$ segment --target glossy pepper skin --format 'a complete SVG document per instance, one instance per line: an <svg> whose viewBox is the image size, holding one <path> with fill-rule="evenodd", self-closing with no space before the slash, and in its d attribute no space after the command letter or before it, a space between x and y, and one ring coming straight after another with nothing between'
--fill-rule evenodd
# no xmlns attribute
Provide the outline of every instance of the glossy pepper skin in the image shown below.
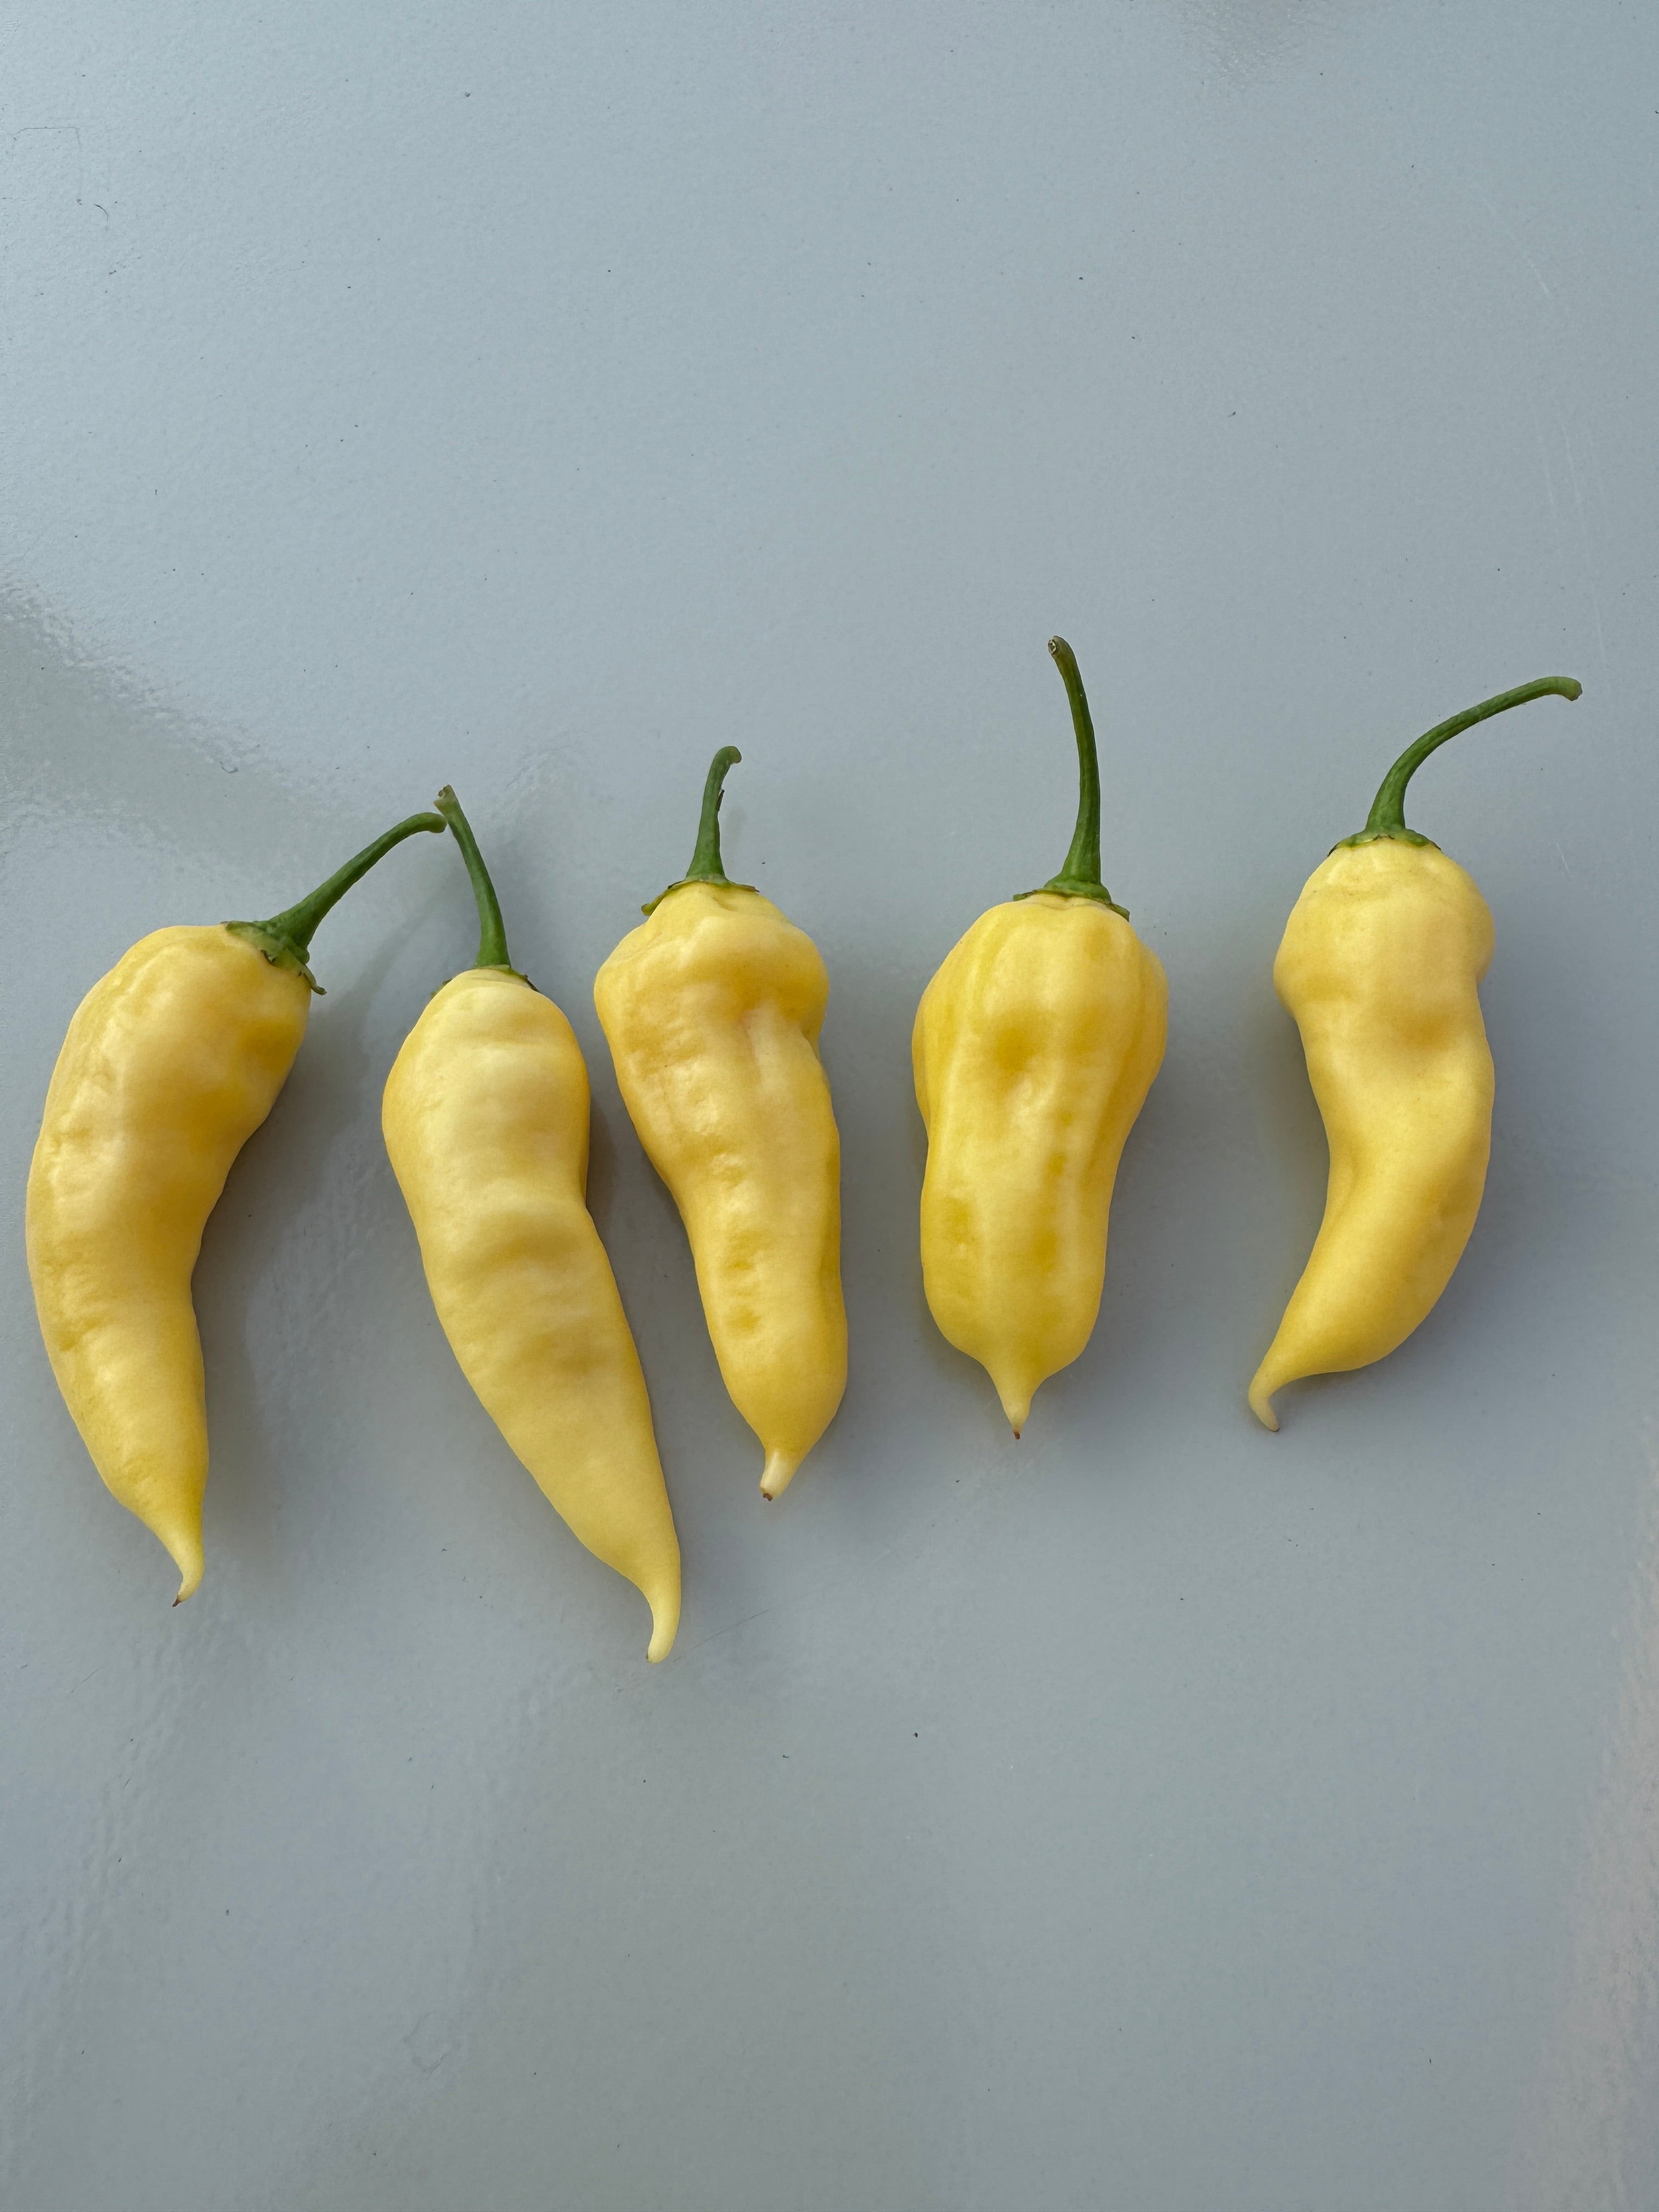
<svg viewBox="0 0 1659 2212"><path fill-rule="evenodd" d="M1071 647L1057 637L1049 645L1067 687L1078 741L1081 790L1077 829L1064 870L1041 890L991 908L969 928L927 986L915 1023L912 1052L915 1092L929 1143L920 1212L925 1294L942 1334L987 1369L1017 1437L1041 1382L1079 1357L1091 1335L1102 1297L1111 1197L1123 1146L1161 1064L1166 1039L1167 988L1163 969L1099 881L1099 775L1087 703Z"/></svg>
<svg viewBox="0 0 1659 2212"><path fill-rule="evenodd" d="M142 939L88 994L72 1020L51 1081L27 1187L27 1255L42 1334L64 1401L107 1488L158 1536L181 1573L177 1602L194 1592L203 1574L202 1507L209 1462L204 1366L191 1285L204 1228L240 1150L270 1113L304 1037L314 985L307 963L310 936L336 899L392 846L416 830L442 830L441 818L425 814L398 824L298 906L264 923L167 927Z"/></svg>
<svg viewBox="0 0 1659 2212"><path fill-rule="evenodd" d="M1423 758L1460 731L1511 706L1552 693L1574 700L1581 689L1571 678L1547 678L1494 697L1425 733L1389 769L1364 830L1338 845L1306 884L1287 925L1273 972L1276 991L1297 1023L1330 1152L1326 1209L1313 1250L1248 1395L1259 1419L1276 1431L1273 1395L1292 1380L1368 1365L1395 1349L1433 1309L1465 1249L1480 1205L1490 1151L1494 1072L1476 988L1493 956L1493 920L1480 891L1462 868L1403 823L1405 785Z"/></svg>
<svg viewBox="0 0 1659 2212"><path fill-rule="evenodd" d="M839 1138L817 1045L830 990L824 965L811 939L754 888L730 884L721 866L718 817L725 775L741 756L731 746L716 753L706 782L699 836L689 874L646 908L647 921L623 940L599 970L593 995L626 1106L647 1154L674 1198L687 1231L711 1340L729 1395L763 1447L763 1496L777 1498L830 1424L844 1395L848 1363L847 1323L840 1275Z"/></svg>
<svg viewBox="0 0 1659 2212"><path fill-rule="evenodd" d="M509 965L499 908L464 814L447 788L437 801L463 848L478 897L483 928L479 964L455 977L433 997L399 1052L384 1090L383 1128L389 1157L416 1230L437 1317L468 1381L502 1435L575 1536L643 1594L653 1613L649 1659L665 1658L675 1639L681 1601L680 1554L641 1368L607 1255L586 1204L590 1113L587 1076L579 1045L564 1014Z"/></svg>

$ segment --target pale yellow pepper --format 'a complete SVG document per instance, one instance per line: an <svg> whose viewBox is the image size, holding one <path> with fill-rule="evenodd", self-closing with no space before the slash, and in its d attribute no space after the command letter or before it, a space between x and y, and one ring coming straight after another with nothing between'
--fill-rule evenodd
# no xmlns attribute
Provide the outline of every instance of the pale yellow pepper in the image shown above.
<svg viewBox="0 0 1659 2212"><path fill-rule="evenodd" d="M382 1127L391 1163L410 1212L436 1314L465 1375L504 1438L580 1542L642 1592L653 1616L647 1658L665 1658L675 1639L681 1603L681 1559L641 1364L607 1255L586 1204L590 1116L589 1083L579 1044L564 1014L510 965L496 898L462 810L447 787L437 800L466 857L481 912L480 961L434 994L400 1050L385 1087Z"/></svg>
<svg viewBox="0 0 1659 2212"><path fill-rule="evenodd" d="M1103 1291L1110 1202L1123 1146L1161 1064L1166 1038L1167 988L1163 969L1100 882L1100 793L1094 733L1074 656L1061 638L1048 646L1068 688L1079 748L1080 795L1077 828L1064 870L1041 890L991 908L964 934L926 988L913 1028L913 1073L929 1146L920 1213L925 1294L942 1334L987 1369L1017 1437L1041 1382L1079 1358L1092 1334Z"/></svg>
<svg viewBox="0 0 1659 2212"><path fill-rule="evenodd" d="M1494 1073L1477 991L1493 955L1493 918L1476 884L1460 866L1403 823L1404 789L1417 766L1450 736L1505 708L1550 693L1577 699L1577 681L1548 678L1496 696L1425 733L1395 763L1380 788L1364 830L1339 844L1308 881L1291 914L1273 969L1276 992L1297 1021L1330 1151L1326 1210L1311 1255L1249 1391L1250 1407L1269 1429L1279 1426L1271 1400L1286 1383L1317 1374L1350 1370L1382 1359L1417 1328L1438 1300L1466 1247L1481 1202L1490 1152Z"/></svg>
<svg viewBox="0 0 1659 2212"><path fill-rule="evenodd" d="M52 1079L27 1190L27 1246L40 1326L59 1388L105 1485L159 1537L181 1573L177 1603L196 1590L203 1572L202 1507L208 1468L204 1372L191 1285L204 1228L239 1152L272 1109L305 1034L314 982L307 963L311 935L338 897L392 846L416 830L442 830L440 817L419 814L387 832L297 906L265 922L163 928L143 939L90 990L73 1018Z"/></svg>
<svg viewBox="0 0 1659 2212"><path fill-rule="evenodd" d="M848 1361L847 1323L840 1275L839 1141L826 1075L817 1048L830 990L823 963L811 939L754 888L730 884L721 865L718 819L724 776L740 755L727 746L717 752L707 778L698 840L689 875L647 908L647 921L623 940L599 971L593 994L626 1107L646 1152L673 1196L686 1227L710 1336L728 1393L764 1449L762 1495L777 1498L831 1421L844 1393Z"/></svg>

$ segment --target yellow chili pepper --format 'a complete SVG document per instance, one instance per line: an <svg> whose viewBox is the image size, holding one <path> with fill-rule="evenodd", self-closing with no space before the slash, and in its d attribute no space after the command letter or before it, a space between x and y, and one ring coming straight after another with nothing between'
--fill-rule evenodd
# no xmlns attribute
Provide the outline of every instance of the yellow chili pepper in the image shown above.
<svg viewBox="0 0 1659 2212"><path fill-rule="evenodd" d="M464 852L482 921L478 962L434 994L399 1052L385 1087L382 1127L392 1164L412 1218L435 1311L465 1376L501 1434L580 1542L641 1590L653 1614L648 1658L663 1659L674 1642L681 1600L680 1553L659 1456L645 1381L608 1258L586 1205L590 1114L588 1079L578 1042L563 1013L511 967L499 905L472 834L450 788L436 801Z"/></svg>
<svg viewBox="0 0 1659 2212"><path fill-rule="evenodd" d="M143 939L88 993L72 1019L52 1076L28 1182L26 1243L40 1325L60 1390L106 1486L159 1537L181 1572L177 1603L194 1592L203 1574L202 1508L208 1465L204 1368L190 1286L205 1225L240 1150L270 1113L301 1045L315 984L307 964L310 938L336 901L392 847L416 830L443 830L441 817L422 813L391 829L298 905L264 922L166 927Z"/></svg>
<svg viewBox="0 0 1659 2212"><path fill-rule="evenodd" d="M1279 1428L1272 1397L1292 1380L1368 1365L1395 1349L1434 1307L1465 1249L1480 1205L1489 1156L1494 1074L1476 989L1493 954L1492 913L1471 878L1434 844L1404 825L1404 793L1413 772L1434 750L1462 730L1511 707L1552 693L1575 701L1582 690L1575 679L1549 677L1497 696L1431 729L1404 751L1383 779L1364 830L1339 844L1308 881L1291 914L1273 969L1276 992L1297 1024L1330 1151L1326 1211L1309 1261L1248 1393L1250 1407L1269 1429Z"/></svg>
<svg viewBox="0 0 1659 2212"><path fill-rule="evenodd" d="M1041 1382L1077 1358L1091 1338L1102 1296L1111 1196L1123 1145L1163 1060L1168 991L1163 969L1100 881L1100 789L1094 732L1075 658L1062 638L1048 641L1071 701L1079 762L1080 801L1073 844L1061 872L1040 889L984 913L946 957L921 998L913 1034L914 1085L929 1143L921 1211L921 1258L927 1303L944 1336L987 1369L1017 1437Z"/></svg>
<svg viewBox="0 0 1659 2212"><path fill-rule="evenodd" d="M626 1106L646 1152L672 1194L688 1232L708 1326L726 1389L765 1451L762 1495L777 1498L834 1417L847 1382L847 1327L839 1269L839 1142L827 1079L817 1048L830 989L823 963L811 939L752 887L731 884L722 870L718 818L725 775L741 756L729 745L716 753L706 781L698 836L689 873L643 909L648 919L622 941L599 971L593 995Z"/></svg>

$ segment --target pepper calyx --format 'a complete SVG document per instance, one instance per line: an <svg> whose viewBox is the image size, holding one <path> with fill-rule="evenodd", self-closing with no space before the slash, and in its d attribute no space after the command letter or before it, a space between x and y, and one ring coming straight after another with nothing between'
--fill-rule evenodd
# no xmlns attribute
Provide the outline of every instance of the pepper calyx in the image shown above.
<svg viewBox="0 0 1659 2212"><path fill-rule="evenodd" d="M252 945L273 966L301 977L315 995L327 995L307 964L307 949L298 945L290 936L275 931L269 923L228 921L222 925L228 933Z"/></svg>
<svg viewBox="0 0 1659 2212"><path fill-rule="evenodd" d="M1406 827L1403 811L1406 789L1413 773L1433 751L1464 730L1518 705L1551 695L1575 702L1582 694L1582 686L1575 678L1545 677L1496 695L1434 726L1411 744L1391 766L1377 791L1364 829L1331 849L1358 846L1384 839L1419 846L1433 842Z"/></svg>
<svg viewBox="0 0 1659 2212"><path fill-rule="evenodd" d="M717 876L708 875L688 876L672 884L653 899L643 904L641 910L648 918L661 904L676 891L698 884L717 889L724 889L757 893L757 886L736 883L721 874Z"/></svg>
<svg viewBox="0 0 1659 2212"><path fill-rule="evenodd" d="M1338 842L1329 851L1359 848L1378 842L1393 842L1413 847L1442 850L1436 842L1407 827L1402 823L1396 829L1365 829Z"/></svg>
<svg viewBox="0 0 1659 2212"><path fill-rule="evenodd" d="M1064 682L1073 717L1079 762L1079 807L1072 843L1060 872L1036 890L1014 895L1016 902L1045 892L1094 901L1127 918L1127 910L1113 899L1100 878L1101 794L1096 738L1086 696L1073 648L1058 635L1048 640L1048 648Z"/></svg>
<svg viewBox="0 0 1659 2212"><path fill-rule="evenodd" d="M325 994L308 966L310 941L317 928L342 896L392 848L410 836L422 832L441 834L446 825L440 813L423 812L404 818L355 855L305 898L276 915L255 921L229 921L223 925L228 933L253 945L273 966L300 975L316 995Z"/></svg>
<svg viewBox="0 0 1659 2212"><path fill-rule="evenodd" d="M1032 890L1013 895L1013 903L1044 894L1085 899L1103 905L1127 920L1129 910L1110 897L1104 886L1079 880L1058 878Z"/></svg>
<svg viewBox="0 0 1659 2212"><path fill-rule="evenodd" d="M755 891L754 885L733 884L725 874L721 853L719 820L725 778L731 767L741 762L742 755L737 747L726 744L715 751L706 777L696 842L687 873L641 908L647 918L673 892L698 882L719 888Z"/></svg>
<svg viewBox="0 0 1659 2212"><path fill-rule="evenodd" d="M472 970L499 971L535 988L526 975L511 963L499 900L470 823L451 786L444 786L434 802L438 817L452 833L461 853L474 894L480 927L479 951Z"/></svg>

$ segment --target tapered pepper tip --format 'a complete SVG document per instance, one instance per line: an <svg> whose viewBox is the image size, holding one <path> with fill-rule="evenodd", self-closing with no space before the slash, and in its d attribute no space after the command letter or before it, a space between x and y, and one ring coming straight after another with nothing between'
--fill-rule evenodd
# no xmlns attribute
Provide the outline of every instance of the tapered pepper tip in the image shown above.
<svg viewBox="0 0 1659 2212"><path fill-rule="evenodd" d="M156 1532L180 1572L181 1579L178 1592L172 1602L175 1607L192 1595L201 1583L204 1566L204 1551L199 1534L193 1536L183 1532L165 1534Z"/></svg>
<svg viewBox="0 0 1659 2212"><path fill-rule="evenodd" d="M1279 1431L1279 1423L1273 1406L1271 1390L1264 1382L1261 1372L1253 1379L1249 1393L1249 1403L1252 1411L1266 1428L1273 1433Z"/></svg>
<svg viewBox="0 0 1659 2212"><path fill-rule="evenodd" d="M769 1450L760 1484L761 1495L769 1502L778 1498L788 1486L799 1464L799 1459L775 1448Z"/></svg>
<svg viewBox="0 0 1659 2212"><path fill-rule="evenodd" d="M654 1664L669 1656L676 1639L680 1613L680 1593L677 1583L673 1589L661 1591L653 1595L649 1590L642 1592L651 1607L653 1619L653 1632L647 1648L647 1660Z"/></svg>
<svg viewBox="0 0 1659 2212"><path fill-rule="evenodd" d="M999 1398L1015 1440L1019 1439L1030 1417L1033 1392L1027 1389L1022 1395L1017 1385L1006 1389L998 1384Z"/></svg>

